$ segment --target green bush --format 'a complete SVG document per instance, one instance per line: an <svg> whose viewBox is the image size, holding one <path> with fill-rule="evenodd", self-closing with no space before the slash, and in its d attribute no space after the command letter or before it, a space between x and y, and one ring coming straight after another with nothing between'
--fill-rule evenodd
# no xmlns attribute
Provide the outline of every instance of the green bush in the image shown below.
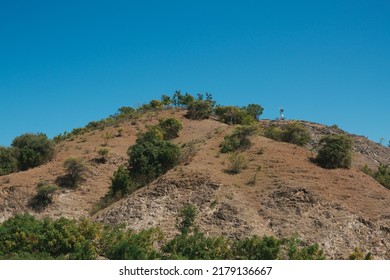
<svg viewBox="0 0 390 280"><path fill-rule="evenodd" d="M316 244L306 245L296 237L288 239L280 239L270 236L259 237L255 236L233 241L222 236L208 237L199 230L195 223L196 215L195 207L189 204L181 210L177 226L180 233L168 242L159 228L146 229L136 233L132 229L126 230L124 225L109 226L89 221L85 219L78 221L62 218L54 220L47 218L39 221L29 214L17 215L0 224L0 259L90 259L95 259L100 256L112 259L131 259L138 260L161 259L199 259L203 260L232 259L244 260L285 259L311 260L324 259L323 250ZM363 253L356 253L354 257L360 259Z"/></svg>
<svg viewBox="0 0 390 280"><path fill-rule="evenodd" d="M187 111L188 109L186 116L187 118L197 120L208 119L211 114L213 110L212 106L210 102L206 100L195 100L193 101L187 105Z"/></svg>
<svg viewBox="0 0 390 280"><path fill-rule="evenodd" d="M58 186L44 183L39 183L37 186L36 190L37 192L33 199L32 204L33 207L45 207L51 203L52 203L52 197L57 190L59 189Z"/></svg>
<svg viewBox="0 0 390 280"><path fill-rule="evenodd" d="M163 235L160 229L152 228L151 229L143 230L138 233L134 233L134 232L130 230L125 233L110 246L106 250L106 257L113 260L153 260L161 258L161 254L154 244L162 243Z"/></svg>
<svg viewBox="0 0 390 280"><path fill-rule="evenodd" d="M362 172L363 172L369 175L375 179L380 184L388 189L390 189L390 170L389 165L380 163L378 166L376 171L372 170L366 165L363 167Z"/></svg>
<svg viewBox="0 0 390 280"><path fill-rule="evenodd" d="M187 204L186 206L180 209L179 214L177 218L176 227L180 232L182 235L186 235L197 230L196 222L195 221L197 213L195 206L191 204Z"/></svg>
<svg viewBox="0 0 390 280"><path fill-rule="evenodd" d="M329 135L322 138L319 142L319 149L316 161L321 167L329 169L342 168L348 168L351 166L352 148L352 140L348 136L339 134L341 135Z"/></svg>
<svg viewBox="0 0 390 280"><path fill-rule="evenodd" d="M84 180L85 182L85 176L88 170L88 168L85 163L83 159L79 158L71 157L67 159L66 159L63 165L65 170L66 174L57 178L57 184L62 187L75 188L77 188Z"/></svg>
<svg viewBox="0 0 390 280"><path fill-rule="evenodd" d="M301 124L297 122L293 122L286 125L281 135L281 141L286 142L294 144L301 146L303 146L310 142L311 138L310 133L307 128L306 128Z"/></svg>
<svg viewBox="0 0 390 280"><path fill-rule="evenodd" d="M295 144L301 146L303 146L310 142L311 138L309 130L301 124L297 122L292 122L294 123L289 123L283 127L279 127L272 125L264 128L264 136L273 140L285 142Z"/></svg>
<svg viewBox="0 0 390 280"><path fill-rule="evenodd" d="M122 165L120 165L118 169L114 173L112 178L111 179L111 184L110 188L111 196L118 196L116 195L122 196L130 192L131 184L129 173L129 171Z"/></svg>
<svg viewBox="0 0 390 280"><path fill-rule="evenodd" d="M278 259L281 249L281 241L271 236L265 236L262 238L256 236L251 237L236 241L233 248L235 258L245 260L274 260Z"/></svg>
<svg viewBox="0 0 390 280"><path fill-rule="evenodd" d="M176 119L174 118L169 118L165 119L161 119L159 120L159 124L158 126L162 129L163 133L163 136L164 140L169 140L178 137L179 131L183 129L182 123Z"/></svg>
<svg viewBox="0 0 390 280"><path fill-rule="evenodd" d="M54 154L54 145L53 141L49 140L45 134L40 133L38 134L24 134L20 136L15 138L12 143L12 147L14 147L17 153L18 165L19 170L26 170L30 168L36 167L45 163L49 161L53 158Z"/></svg>
<svg viewBox="0 0 390 280"><path fill-rule="evenodd" d="M283 240L283 243L286 244L286 248L288 259L293 260L324 260L325 258L323 250L320 247L317 243L310 245L303 245L303 243L300 239L296 237L292 237L292 238Z"/></svg>
<svg viewBox="0 0 390 280"><path fill-rule="evenodd" d="M276 141L282 141L282 138L283 132L281 128L274 126L266 126L264 130L264 136L268 138L272 139Z"/></svg>
<svg viewBox="0 0 390 280"><path fill-rule="evenodd" d="M232 174L237 174L247 167L247 164L248 162L246 158L243 154L235 152L230 155L228 159L229 159L229 166L226 172Z"/></svg>
<svg viewBox="0 0 390 280"><path fill-rule="evenodd" d="M217 106L215 110L215 113L220 121L227 124L234 125L238 124L245 125L249 125L254 124L257 120L255 116L259 113L256 109L255 107L250 107L248 112L244 106L244 108L240 108L235 106Z"/></svg>
<svg viewBox="0 0 390 280"><path fill-rule="evenodd" d="M3 147L0 146L0 176L12 173L12 172L16 172L18 167L18 164L16 156L15 149Z"/></svg>
<svg viewBox="0 0 390 280"><path fill-rule="evenodd" d="M249 138L249 137L256 134L259 130L258 126L254 125L249 125L247 126L240 126L235 129L232 134L229 135L224 137L224 141L221 143L220 148L221 146L220 151L223 153L233 152L238 150L239 149L245 149L251 146L251 142Z"/></svg>
<svg viewBox="0 0 390 280"><path fill-rule="evenodd" d="M150 182L166 172L177 164L180 156L180 150L178 146L162 139L162 132L158 129L151 129L144 133L139 135L135 145L129 148L128 153L129 157L130 175L133 181L134 181L140 185L144 185Z"/></svg>
<svg viewBox="0 0 390 280"><path fill-rule="evenodd" d="M257 120L262 114L264 110L264 108L258 104L249 104L248 106L244 107L244 108L249 115L252 116L253 119Z"/></svg>

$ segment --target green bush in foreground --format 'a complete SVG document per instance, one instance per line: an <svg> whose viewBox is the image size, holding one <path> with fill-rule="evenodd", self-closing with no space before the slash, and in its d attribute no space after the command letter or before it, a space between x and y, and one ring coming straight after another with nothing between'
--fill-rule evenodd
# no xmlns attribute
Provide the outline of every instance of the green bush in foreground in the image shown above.
<svg viewBox="0 0 390 280"><path fill-rule="evenodd" d="M190 204L180 210L177 226L178 234L171 239L167 240L159 228L151 228L136 232L123 226L107 226L84 219L79 221L62 218L55 220L47 218L43 220L38 220L27 214L15 216L0 224L0 259L95 259L99 256L111 259L145 260L154 259L191 259L214 260L220 259L255 260L294 259L324 259L324 253L317 244L305 245L298 238L280 239L270 236L260 237L256 236L248 237L237 240L229 239L222 236L209 237L200 231L196 223L196 207Z"/></svg>

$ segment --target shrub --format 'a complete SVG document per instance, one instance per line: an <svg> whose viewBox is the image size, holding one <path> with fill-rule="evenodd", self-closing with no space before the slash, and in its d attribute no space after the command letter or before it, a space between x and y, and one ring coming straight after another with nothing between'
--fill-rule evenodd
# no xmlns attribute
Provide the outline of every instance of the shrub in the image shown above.
<svg viewBox="0 0 390 280"><path fill-rule="evenodd" d="M215 108L215 113L218 117L221 122L228 124L235 125L235 124L248 125L255 123L256 119L254 116L257 112L248 112L245 108L241 108L233 106L217 106L216 110Z"/></svg>
<svg viewBox="0 0 390 280"><path fill-rule="evenodd" d="M109 259L118 260L152 260L160 258L160 253L157 247L154 245L161 242L163 238L163 235L160 229L152 228L151 229L143 230L138 233L135 233L130 230L125 233L124 235L114 242L105 250L107 251L106 255Z"/></svg>
<svg viewBox="0 0 390 280"><path fill-rule="evenodd" d="M286 247L288 259L293 260L324 260L325 258L323 250L320 247L317 243L310 245L303 245L303 243L300 239L296 237L293 237L289 239L285 239L284 242L286 244L287 248Z"/></svg>
<svg viewBox="0 0 390 280"><path fill-rule="evenodd" d="M180 154L180 150L178 146L162 139L162 134L161 130L152 128L154 129L149 130L143 134L140 134L136 142L136 144L129 148L128 152L129 158L130 174L132 179L139 184L142 185L146 184L163 174L176 165L179 159Z"/></svg>
<svg viewBox="0 0 390 280"><path fill-rule="evenodd" d="M249 125L247 126L240 126L235 129L232 134L229 135L224 137L224 141L222 142L220 146L221 146L220 151L223 153L233 152L238 150L239 149L244 149L248 148L251 144L249 137L257 133L258 131L258 126L254 125Z"/></svg>
<svg viewBox="0 0 390 280"><path fill-rule="evenodd" d="M57 183L62 187L77 188L84 180L85 182L85 175L88 170L88 169L84 161L80 158L77 158L71 157L67 159L66 159L63 165L66 172L67 173L63 176L57 178Z"/></svg>
<svg viewBox="0 0 390 280"><path fill-rule="evenodd" d="M243 154L239 153L235 152L237 153L232 153L229 157L229 166L226 172L233 174L237 174L247 167L247 160L245 156Z"/></svg>
<svg viewBox="0 0 390 280"><path fill-rule="evenodd" d="M311 138L309 130L301 124L297 122L292 122L294 123L289 123L285 126L281 128L272 125L265 128L264 131L264 136L271 139L284 142L291 143L296 145L303 146L310 142Z"/></svg>
<svg viewBox="0 0 390 280"><path fill-rule="evenodd" d="M268 138L272 139L276 141L282 141L282 136L283 132L281 128L274 126L269 126L264 129L264 136Z"/></svg>
<svg viewBox="0 0 390 280"><path fill-rule="evenodd" d="M378 166L376 171L371 169L367 166L367 164L360 170L368 175L369 175L374 179L380 184L388 189L390 189L390 172L389 165L381 163Z"/></svg>
<svg viewBox="0 0 390 280"><path fill-rule="evenodd" d="M249 105L245 107L246 112L251 116L253 117L253 119L257 120L263 112L264 108L258 104L249 104Z"/></svg>
<svg viewBox="0 0 390 280"><path fill-rule="evenodd" d="M114 135L110 132L105 132L102 136L102 137L104 141L103 146L107 146L109 141L109 140L114 138Z"/></svg>
<svg viewBox="0 0 390 280"><path fill-rule="evenodd" d="M193 101L187 105L187 111L188 109L186 116L187 118L197 120L208 119L213 110L212 106L210 102L206 100L195 100Z"/></svg>
<svg viewBox="0 0 390 280"><path fill-rule="evenodd" d="M98 155L101 157L97 160L99 161L97 162L106 163L108 154L109 154L109 150L105 148L100 149L98 151Z"/></svg>
<svg viewBox="0 0 390 280"><path fill-rule="evenodd" d="M39 184L38 184L36 189L37 193L33 199L33 207L44 207L52 203L52 197L57 190L59 189L58 186L49 184L41 183Z"/></svg>
<svg viewBox="0 0 390 280"><path fill-rule="evenodd" d="M193 232L197 231L197 227L195 221L197 213L195 206L191 204L187 204L186 206L180 209L179 214L177 218L177 221L176 226L182 235L186 235L192 232Z"/></svg>
<svg viewBox="0 0 390 280"><path fill-rule="evenodd" d="M54 145L53 141L49 140L45 134L40 133L38 134L24 134L20 136L15 138L12 143L12 146L16 149L18 162L18 166L20 170L26 170L30 168L36 167L49 161L53 158L54 154Z"/></svg>
<svg viewBox="0 0 390 280"><path fill-rule="evenodd" d="M306 128L301 124L297 122L293 122L286 125L281 135L281 139L282 141L302 146L306 145L311 139L310 133L309 132L307 128Z"/></svg>
<svg viewBox="0 0 390 280"><path fill-rule="evenodd" d="M111 185L110 189L111 193L111 196L115 196L117 195L122 196L128 193L130 189L131 185L129 173L127 169L122 165L120 165L118 169L114 173L112 178L111 179Z"/></svg>
<svg viewBox="0 0 390 280"><path fill-rule="evenodd" d="M1 147L0 145L0 176L12 173L17 171L18 164L16 156L15 150L11 148Z"/></svg>
<svg viewBox="0 0 390 280"><path fill-rule="evenodd" d="M243 239L243 240L236 241L233 248L235 257L238 259L247 260L274 260L278 259L281 248L281 241L271 236L265 236L261 238L257 236L252 237Z"/></svg>
<svg viewBox="0 0 390 280"><path fill-rule="evenodd" d="M173 139L177 137L180 130L182 130L183 127L181 122L174 118L168 118L166 119L161 119L159 120L159 124L158 126L162 129L163 133L163 136L164 140L168 140Z"/></svg>
<svg viewBox="0 0 390 280"><path fill-rule="evenodd" d="M342 168L348 168L351 166L352 140L348 136L344 135L329 135L322 138L319 143L320 148L319 149L316 161L321 167L329 169Z"/></svg>

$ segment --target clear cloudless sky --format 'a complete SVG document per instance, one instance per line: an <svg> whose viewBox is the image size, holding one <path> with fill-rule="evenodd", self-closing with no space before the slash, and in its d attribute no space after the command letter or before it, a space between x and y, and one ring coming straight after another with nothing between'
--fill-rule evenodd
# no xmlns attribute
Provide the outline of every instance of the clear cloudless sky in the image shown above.
<svg viewBox="0 0 390 280"><path fill-rule="evenodd" d="M340 128L356 134L364 135L377 142L383 137L386 144L390 138L390 0L313 0L195 1L131 1L108 0L96 1L13 0L0 2L0 145L8 146L15 137L27 132L44 132L50 137L113 114L122 106L137 106L152 99L159 99L162 94L172 94L176 90L193 94L210 92L219 104L232 105L261 104L265 109L262 118L276 118L282 105L288 119L308 120L329 125L338 124Z"/></svg>

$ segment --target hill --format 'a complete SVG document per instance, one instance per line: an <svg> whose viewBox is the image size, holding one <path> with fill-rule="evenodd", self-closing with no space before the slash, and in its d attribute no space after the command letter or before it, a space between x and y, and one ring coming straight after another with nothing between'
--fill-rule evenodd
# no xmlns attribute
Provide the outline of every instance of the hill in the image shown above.
<svg viewBox="0 0 390 280"><path fill-rule="evenodd" d="M198 222L202 230L209 235L224 235L231 238L241 238L245 236L270 234L281 237L297 234L307 242L320 244L329 258L346 258L357 246L366 252L372 252L376 258L390 259L390 191L360 170L365 164L374 169L379 163L390 164L390 150L359 136L347 134L354 140L354 153L351 169L324 169L311 162L316 153L315 147L321 136L333 133L347 133L335 127L329 127L309 122L300 122L310 130L312 141L305 147L275 141L259 135L251 137L252 145L242 153L247 161L247 167L235 175L228 173L229 155L219 152L219 145L235 126L225 124L213 119L199 120L190 120L184 117L185 110L163 110L144 115L136 121L125 121L116 126L110 126L84 133L59 142L56 146L56 154L53 160L46 164L32 169L0 177L0 196L1 222L18 213L28 212L39 218L47 216L74 218L88 217L100 222L113 224L124 223L129 227L138 230L158 225L169 237L176 233L175 224L177 213L182 206L189 202L195 205L199 211ZM156 124L161 117L175 117L184 124L178 138L171 140L183 148L187 156L180 164L148 185L107 207L96 212L96 204L109 190L110 178L121 163L126 165L128 148L135 143L138 132L144 131L147 125ZM53 182L64 173L63 162L71 156L83 158L88 164L89 171L82 186L76 190L64 189L54 195L52 204L41 210L34 210L30 205L37 184L42 181ZM98 152L103 147L107 133L114 136L105 146L109 151L107 162L100 162ZM274 124L284 126L288 121L265 121L259 122L264 126Z"/></svg>

